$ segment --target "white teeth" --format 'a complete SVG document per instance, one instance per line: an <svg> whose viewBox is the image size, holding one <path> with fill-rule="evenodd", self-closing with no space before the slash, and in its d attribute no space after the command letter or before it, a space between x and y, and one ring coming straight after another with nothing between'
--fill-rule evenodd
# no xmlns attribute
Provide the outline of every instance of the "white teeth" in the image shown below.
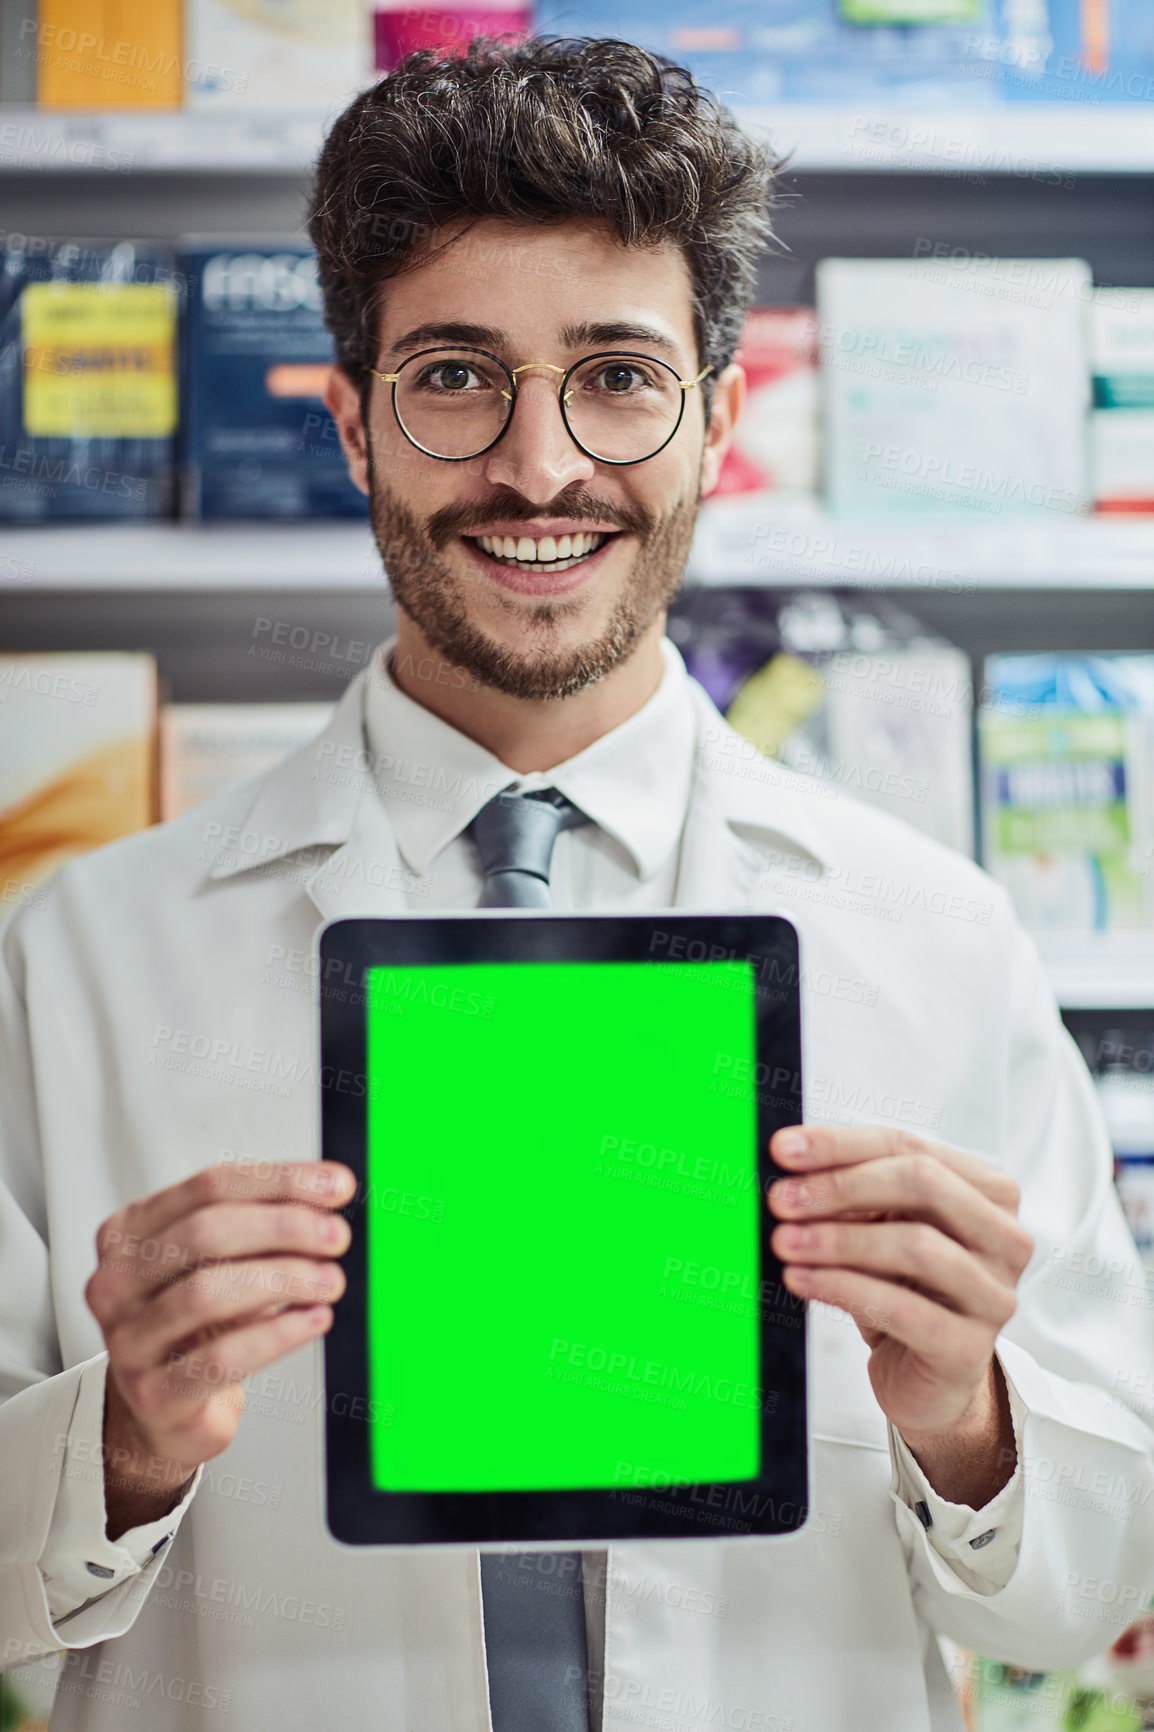
<svg viewBox="0 0 1154 1732"><path fill-rule="evenodd" d="M494 557L539 569L556 569L561 562L576 560L592 552L604 542L607 536L601 533L583 532L557 538L546 535L537 540L527 536L517 538L507 535L480 536L478 540L485 551Z"/></svg>

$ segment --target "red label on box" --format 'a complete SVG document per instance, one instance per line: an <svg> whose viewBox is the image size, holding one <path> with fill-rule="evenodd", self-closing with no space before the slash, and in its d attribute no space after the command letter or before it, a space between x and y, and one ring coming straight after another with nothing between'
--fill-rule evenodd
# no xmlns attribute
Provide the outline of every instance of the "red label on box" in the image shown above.
<svg viewBox="0 0 1154 1732"><path fill-rule="evenodd" d="M449 55L460 51L475 37L483 34L523 40L531 33L529 8L522 6L495 8L480 6L446 9L415 6L377 11L374 15L375 64L378 71L389 72L408 54L421 49L432 49Z"/></svg>

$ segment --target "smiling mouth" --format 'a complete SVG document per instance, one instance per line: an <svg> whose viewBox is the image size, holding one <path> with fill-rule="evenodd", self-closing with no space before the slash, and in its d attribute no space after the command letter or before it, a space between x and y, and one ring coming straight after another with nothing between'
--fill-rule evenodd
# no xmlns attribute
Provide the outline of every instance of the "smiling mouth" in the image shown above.
<svg viewBox="0 0 1154 1732"><path fill-rule="evenodd" d="M540 538L487 535L465 538L495 562L521 571L544 573L559 573L579 564L601 548L614 532L595 533L584 532L560 537L545 536Z"/></svg>

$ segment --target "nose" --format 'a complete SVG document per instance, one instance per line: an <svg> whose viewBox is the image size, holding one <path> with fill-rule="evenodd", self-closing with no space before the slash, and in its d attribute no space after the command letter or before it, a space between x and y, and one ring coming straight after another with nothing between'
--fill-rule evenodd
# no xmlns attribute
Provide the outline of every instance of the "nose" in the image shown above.
<svg viewBox="0 0 1154 1732"><path fill-rule="evenodd" d="M487 481L510 487L535 504L546 504L573 482L592 480L597 466L572 440L562 418L558 396L558 375L545 372L526 372L519 381L514 412L502 438L485 459Z"/></svg>

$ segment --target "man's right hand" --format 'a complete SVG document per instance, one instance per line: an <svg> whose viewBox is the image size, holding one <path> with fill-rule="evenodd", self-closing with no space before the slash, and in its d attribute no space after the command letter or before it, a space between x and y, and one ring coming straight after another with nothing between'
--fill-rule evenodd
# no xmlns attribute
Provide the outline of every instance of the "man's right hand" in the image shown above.
<svg viewBox="0 0 1154 1732"><path fill-rule="evenodd" d="M103 1332L109 1357L104 1424L105 1489L108 1538L167 1513L199 1465L221 1453L233 1439L245 1400L240 1380L329 1330L346 1278L335 1262L351 1241L348 1222L333 1213L352 1198L356 1179L348 1169L334 1163L235 1162L210 1167L109 1217L97 1232L98 1267L86 1286L86 1299Z"/></svg>

